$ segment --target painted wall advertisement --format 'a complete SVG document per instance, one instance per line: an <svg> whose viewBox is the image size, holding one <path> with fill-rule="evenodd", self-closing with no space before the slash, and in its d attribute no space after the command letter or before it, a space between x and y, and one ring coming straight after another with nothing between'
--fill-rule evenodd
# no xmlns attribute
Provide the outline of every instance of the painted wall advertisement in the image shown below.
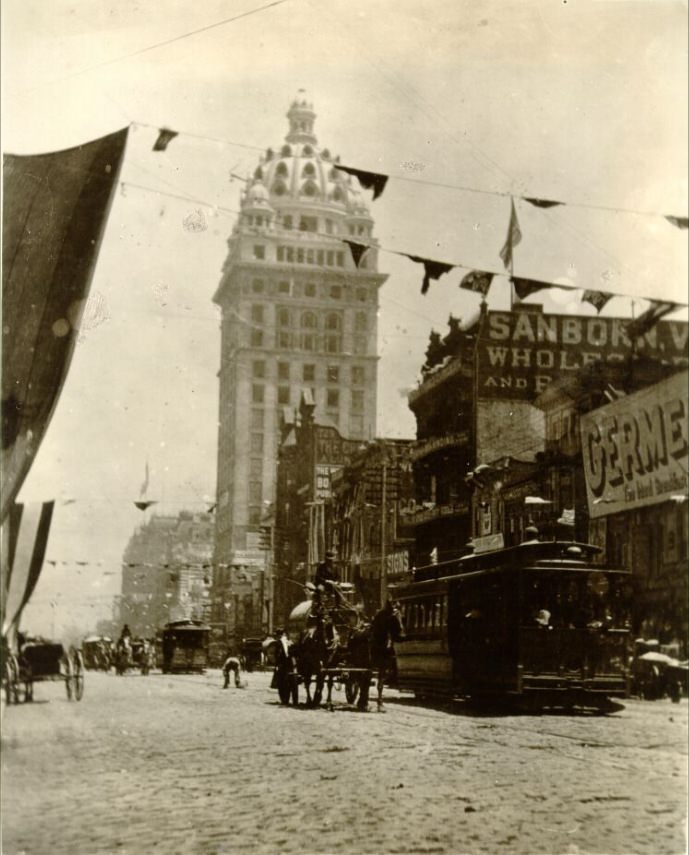
<svg viewBox="0 0 689 855"><path fill-rule="evenodd" d="M686 494L688 482L688 372L681 372L663 381L582 416L581 421L581 440L590 518L603 517L615 513L669 500Z"/></svg>
<svg viewBox="0 0 689 855"><path fill-rule="evenodd" d="M524 312L490 312L479 342L479 394L485 398L503 398L532 400L557 377L580 369L588 364L601 361L623 361L631 353L631 343L625 332L627 321L619 318L584 317ZM638 343L638 352L653 355L680 366L687 366L687 346L689 327L685 321L660 321Z"/></svg>

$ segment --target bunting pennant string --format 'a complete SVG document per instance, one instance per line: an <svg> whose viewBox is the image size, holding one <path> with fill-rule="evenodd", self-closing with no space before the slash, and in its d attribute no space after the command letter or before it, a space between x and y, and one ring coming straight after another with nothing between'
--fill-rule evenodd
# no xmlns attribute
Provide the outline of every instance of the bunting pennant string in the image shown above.
<svg viewBox="0 0 689 855"><path fill-rule="evenodd" d="M629 208L612 205L601 205L555 200L538 197L518 195L509 192L434 181L406 175L387 175L334 164L337 168L356 176L365 189L374 189L374 200L381 195L389 179L459 191L504 198L516 198L522 200L535 207L545 209L562 206L588 210L596 210L630 214L638 216L661 217L681 229L688 229L689 221L686 217L673 216L655 211ZM158 131L159 136L164 133L173 135L164 142L164 147L156 150L164 150L172 138L179 136L208 141L259 152L265 152L265 147L235 141L230 139L183 131L173 131L136 120L131 122L132 127L152 128ZM234 175L239 180L248 182L253 179ZM376 184L379 189L376 193Z"/></svg>
<svg viewBox="0 0 689 855"><path fill-rule="evenodd" d="M427 262L432 265L439 265L442 274L453 268L459 268L471 272L473 268L460 262L450 264L410 255L401 251L379 246L378 251L406 257L418 263L423 263ZM203 205L212 208L212 204L201 199L185 196L156 188L128 182L126 186L149 192ZM510 227L507 240L500 254L502 259L503 252L511 251L521 241L522 233L517 219L515 209L515 217L513 222L510 218ZM351 247L351 244L356 242L334 236L325 232L315 232L314 234L336 240ZM548 287L575 290L579 289L553 282L543 282L543 288ZM216 205L218 212L237 216L240 212ZM235 310L229 309L241 321L251 326L259 326L238 314ZM426 293L429 284L424 276L425 290L421 293ZM630 296L622 293L610 294L618 297ZM499 272L492 271L494 276L504 275ZM645 299L653 299L642 295L636 295ZM510 235L512 239L511 246L509 241ZM510 256L507 260L511 262L512 258ZM429 276L428 279L437 277ZM676 305L688 305L685 303Z"/></svg>
<svg viewBox="0 0 689 855"><path fill-rule="evenodd" d="M364 189L373 189L373 201L383 194L389 176L378 173L370 172L339 164L335 164L336 169L343 171L357 178Z"/></svg>
<svg viewBox="0 0 689 855"><path fill-rule="evenodd" d="M463 277L459 285L460 288L479 293L484 297L488 294L494 275L493 273L477 270L473 270Z"/></svg>
<svg viewBox="0 0 689 855"><path fill-rule="evenodd" d="M594 306L599 313L614 295L607 292L592 290L585 290L582 296L582 302L587 302Z"/></svg>
<svg viewBox="0 0 689 855"><path fill-rule="evenodd" d="M152 149L155 152L162 152L166 151L169 144L173 139L179 135L178 132L165 128L161 128Z"/></svg>
<svg viewBox="0 0 689 855"><path fill-rule="evenodd" d="M347 239L343 239L343 242L349 246L355 266L355 267L359 268L359 263L365 252L369 249L368 245Z"/></svg>
<svg viewBox="0 0 689 855"><path fill-rule="evenodd" d="M625 329L630 340L634 341L640 338L648 332L663 317L679 307L679 305L675 303L667 301L655 301L654 299L648 309L637 318L632 320L627 323Z"/></svg>
<svg viewBox="0 0 689 855"><path fill-rule="evenodd" d="M425 295L428 291L431 279L436 280L441 276L451 271L456 265L437 261L404 253L399 253L414 262L424 265L424 277L422 283L421 294Z"/></svg>

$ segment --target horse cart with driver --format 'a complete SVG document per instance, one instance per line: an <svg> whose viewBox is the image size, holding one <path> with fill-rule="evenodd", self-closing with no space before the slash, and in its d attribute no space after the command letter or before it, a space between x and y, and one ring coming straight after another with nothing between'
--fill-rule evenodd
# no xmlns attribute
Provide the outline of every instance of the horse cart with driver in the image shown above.
<svg viewBox="0 0 689 855"><path fill-rule="evenodd" d="M277 634L271 651L275 666L272 686L277 689L282 704L299 703L299 685L304 685L307 706L319 706L327 686L326 705L332 709L332 689L344 689L346 703L355 704L361 710L367 709L374 674L378 682L378 705L382 705L382 691L390 643L401 635L402 628L397 614L389 603L370 623L352 603L353 586L340 582L330 592L320 592L295 606L290 615L286 629ZM313 696L310 689L313 681L314 687Z"/></svg>
<svg viewBox="0 0 689 855"><path fill-rule="evenodd" d="M113 644L111 638L107 636L89 636L82 641L82 652L85 668L88 670L97 670L108 671L111 665Z"/></svg>
<svg viewBox="0 0 689 855"><path fill-rule="evenodd" d="M33 701L34 694L34 684L38 682L57 681L64 682L68 700L82 700L84 689L84 664L81 651L73 647L66 649L61 643L39 638L31 638L23 641L17 652L9 651L5 654L4 675L5 696L7 704Z"/></svg>

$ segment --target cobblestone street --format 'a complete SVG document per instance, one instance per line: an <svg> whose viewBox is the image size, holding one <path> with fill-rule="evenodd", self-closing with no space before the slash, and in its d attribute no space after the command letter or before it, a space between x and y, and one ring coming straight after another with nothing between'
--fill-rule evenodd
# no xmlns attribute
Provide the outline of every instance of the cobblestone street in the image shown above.
<svg viewBox="0 0 689 855"><path fill-rule="evenodd" d="M628 701L624 710L610 717L564 716L470 715L459 703L454 710L424 707L410 697L389 691L385 714L355 712L346 706L341 692L334 711L279 707L268 673L248 674L248 688L221 690L221 673L213 670L202 676L118 676L89 672L83 702L68 703L61 684L37 684L34 704L4 707L2 766L3 852L7 855L94 855L98 853L376 853L650 853L661 855L685 852L687 739L687 703Z"/></svg>

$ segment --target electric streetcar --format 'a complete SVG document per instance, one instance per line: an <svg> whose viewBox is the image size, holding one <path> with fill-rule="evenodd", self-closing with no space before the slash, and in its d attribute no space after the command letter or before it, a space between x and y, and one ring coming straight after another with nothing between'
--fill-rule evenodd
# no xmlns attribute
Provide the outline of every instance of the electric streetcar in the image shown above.
<svg viewBox="0 0 689 855"><path fill-rule="evenodd" d="M604 711L620 708L610 700L627 696L629 683L628 665L630 635L631 572L595 563L600 548L584 543L534 541L415 569L413 582L396 590L404 621L405 637L395 644L399 689L413 691L418 697L459 696L477 700L511 700L526 708L581 707Z"/></svg>

